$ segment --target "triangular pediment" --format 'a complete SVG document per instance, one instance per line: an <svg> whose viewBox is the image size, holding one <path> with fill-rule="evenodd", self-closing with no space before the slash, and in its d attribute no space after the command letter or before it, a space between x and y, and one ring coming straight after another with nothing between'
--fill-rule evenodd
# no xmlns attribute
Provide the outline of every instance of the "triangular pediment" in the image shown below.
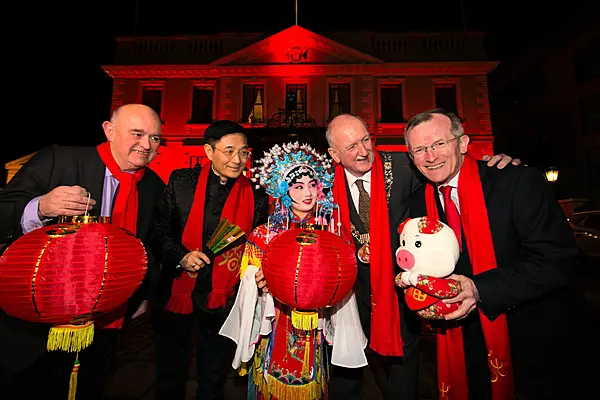
<svg viewBox="0 0 600 400"><path fill-rule="evenodd" d="M296 25L268 37L247 47L218 59L210 64L216 66L221 65L225 66L246 65L301 64L374 64L382 63L382 60L339 43L310 31Z"/></svg>

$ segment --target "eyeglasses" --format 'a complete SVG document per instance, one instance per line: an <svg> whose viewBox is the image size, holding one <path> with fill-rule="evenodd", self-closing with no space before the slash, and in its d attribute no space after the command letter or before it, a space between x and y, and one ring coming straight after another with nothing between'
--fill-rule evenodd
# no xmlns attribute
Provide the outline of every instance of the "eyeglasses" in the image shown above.
<svg viewBox="0 0 600 400"><path fill-rule="evenodd" d="M215 147L211 147L215 150L217 150L222 153L230 160L234 158L236 154L238 155L240 159L245 160L249 158L250 153L249 151L244 149L244 150L235 151L232 149L221 150Z"/></svg>
<svg viewBox="0 0 600 400"><path fill-rule="evenodd" d="M428 146L417 147L411 151L412 156L420 156L424 155L427 151L429 148L432 152L433 151L444 149L447 145L456 140L460 138L465 135L461 135L450 139L437 141L432 144Z"/></svg>

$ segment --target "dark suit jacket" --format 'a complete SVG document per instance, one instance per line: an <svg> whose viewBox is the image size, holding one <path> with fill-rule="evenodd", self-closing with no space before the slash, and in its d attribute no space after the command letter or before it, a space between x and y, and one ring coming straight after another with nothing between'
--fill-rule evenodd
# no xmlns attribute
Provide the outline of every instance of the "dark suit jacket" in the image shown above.
<svg viewBox="0 0 600 400"><path fill-rule="evenodd" d="M9 244L22 235L20 223L26 205L34 198L45 194L59 186L67 186L78 185L85 188L97 202L91 213L98 215L103 203L102 194L106 168L95 147L72 147L52 146L41 150L27 163L19 171L0 193L0 241ZM49 325L26 322L3 314L0 317L0 361L16 371L26 368L45 352ZM147 169L143 177L138 184L139 202L137 230L136 236L146 243L153 213L165 185L154 171ZM149 260L148 271L142 285L131 301L138 303L143 298L152 297L154 283L158 276L158 266L154 261L152 255L148 252Z"/></svg>
<svg viewBox="0 0 600 400"><path fill-rule="evenodd" d="M538 369L551 368L555 371L566 366L550 361L550 353L556 361L561 350L556 348L558 342L567 345L571 332L577 324L573 281L577 250L572 233L565 217L549 186L540 172L532 168L508 166L504 169L489 168L482 162L478 162L479 169L498 268L473 276L468 250L463 236L463 252L455 269L455 273L471 277L478 289L481 303L478 308L491 320L504 313L507 317L513 360L516 368ZM468 341L481 341L481 330L478 318L470 317L459 322L463 327L463 336L468 331L470 336L465 338L465 347ZM424 186L411 197L410 208L412 218L426 215ZM447 222L438 197L436 196L441 221ZM484 370L487 363L484 357L483 364Z"/></svg>
<svg viewBox="0 0 600 400"><path fill-rule="evenodd" d="M399 225L409 214L409 202L411 193L422 185L422 176L414 167L407 153L381 153L382 160L385 164L387 158L391 159L391 183L389 192L388 209L390 228L390 241L392 253L392 261L395 267L395 274L401 271L395 261L395 251L398 246L399 235L397 229ZM355 290L361 323L366 336L370 337L371 304L370 295L370 265L362 263L357 257L358 272ZM404 343L405 353L416 347L420 323L413 313L408 312L404 300L404 295L401 290L397 290L401 319L401 331ZM353 203L349 188L346 181L351 221L360 233L364 234L365 230ZM360 248L358 241L354 238L356 249Z"/></svg>
<svg viewBox="0 0 600 400"><path fill-rule="evenodd" d="M171 294L171 289L174 279L183 273L182 268L176 269L177 265L186 254L193 249L186 249L181 242L184 229L193 203L201 167L180 169L172 172L155 216L151 237L151 245L162 265L162 269L158 287L158 291L155 311L160 312L166 304ZM256 189L253 185L254 201L254 215L253 228L266 222L268 211L268 196L262 188ZM208 242L210 234L206 231L208 221L214 229L221 217L220 210L215 210L212 206L213 201L205 201L205 221L198 221L204 225L203 246ZM194 298L202 285L203 292L206 287L210 287L212 276L212 264L209 265L199 271L194 296ZM211 173L208 181L207 188L212 184L219 185L215 179L216 175ZM214 199L223 206L227 198ZM235 181L230 179L227 184L228 189L232 187ZM226 317L228 310L219 310ZM200 301L193 301L197 306ZM206 220L211 217L213 221ZM207 211L210 206L211 212Z"/></svg>

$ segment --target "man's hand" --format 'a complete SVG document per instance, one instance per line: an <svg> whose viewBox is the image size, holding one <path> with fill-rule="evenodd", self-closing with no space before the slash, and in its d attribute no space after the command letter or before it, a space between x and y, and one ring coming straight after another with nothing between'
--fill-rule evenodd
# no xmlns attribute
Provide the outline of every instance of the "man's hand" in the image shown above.
<svg viewBox="0 0 600 400"><path fill-rule="evenodd" d="M180 262L180 266L185 270L189 272L195 273L206 265L210 264L210 260L207 255L201 252L196 249L196 250L190 252L186 254Z"/></svg>
<svg viewBox="0 0 600 400"><path fill-rule="evenodd" d="M259 269L257 273L255 274L255 278L258 288L263 291L261 292L264 294L269 292L265 278L262 269Z"/></svg>
<svg viewBox="0 0 600 400"><path fill-rule="evenodd" d="M461 288L461 292L456 297L443 300L444 303L449 304L460 302L462 302L458 309L453 312L446 315L445 320L454 320L461 319L465 317L476 308L479 297L478 291L475 285L471 279L461 275L452 274L447 278L453 279L459 282Z"/></svg>
<svg viewBox="0 0 600 400"><path fill-rule="evenodd" d="M140 304L137 310L132 316L132 320L137 318L147 312L148 308L148 302L147 300L143 300Z"/></svg>
<svg viewBox="0 0 600 400"><path fill-rule="evenodd" d="M87 190L79 186L59 186L40 198L38 205L38 216L40 219L53 218L59 216L69 216L82 215L87 211L91 210L96 203L95 199L88 199L88 194Z"/></svg>
<svg viewBox="0 0 600 400"><path fill-rule="evenodd" d="M514 159L511 157L502 153L493 156L485 155L482 158L483 161L487 161L487 165L490 167L496 165L498 169L502 169L510 163L515 166L521 165L521 159Z"/></svg>

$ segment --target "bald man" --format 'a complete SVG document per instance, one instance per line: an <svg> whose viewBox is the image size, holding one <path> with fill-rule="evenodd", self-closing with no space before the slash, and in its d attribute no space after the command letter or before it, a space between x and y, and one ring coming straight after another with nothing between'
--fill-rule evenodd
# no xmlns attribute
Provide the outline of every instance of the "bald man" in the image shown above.
<svg viewBox="0 0 600 400"><path fill-rule="evenodd" d="M165 186L162 180L146 166L157 156L161 135L161 122L159 116L149 107L139 104L129 104L117 108L109 121L102 124L107 141L96 147L70 147L52 146L41 150L25 164L0 193L0 243L10 244L20 236L43 226L56 223L57 217L83 215L87 212L91 215L112 217L112 222L132 232L145 243L148 234L153 212ZM4 400L21 399L67 399L69 380L76 354L59 351L47 352L46 346L50 325L27 322L0 312L0 398ZM127 311L123 311L96 325L94 343L79 354L80 366L77 389L77 400L100 400L110 364L117 349L120 330ZM159 272L152 256L149 252L148 271L142 285L129 302L129 316L134 318L145 312L152 289L152 282ZM138 207L128 207L136 202Z"/></svg>

